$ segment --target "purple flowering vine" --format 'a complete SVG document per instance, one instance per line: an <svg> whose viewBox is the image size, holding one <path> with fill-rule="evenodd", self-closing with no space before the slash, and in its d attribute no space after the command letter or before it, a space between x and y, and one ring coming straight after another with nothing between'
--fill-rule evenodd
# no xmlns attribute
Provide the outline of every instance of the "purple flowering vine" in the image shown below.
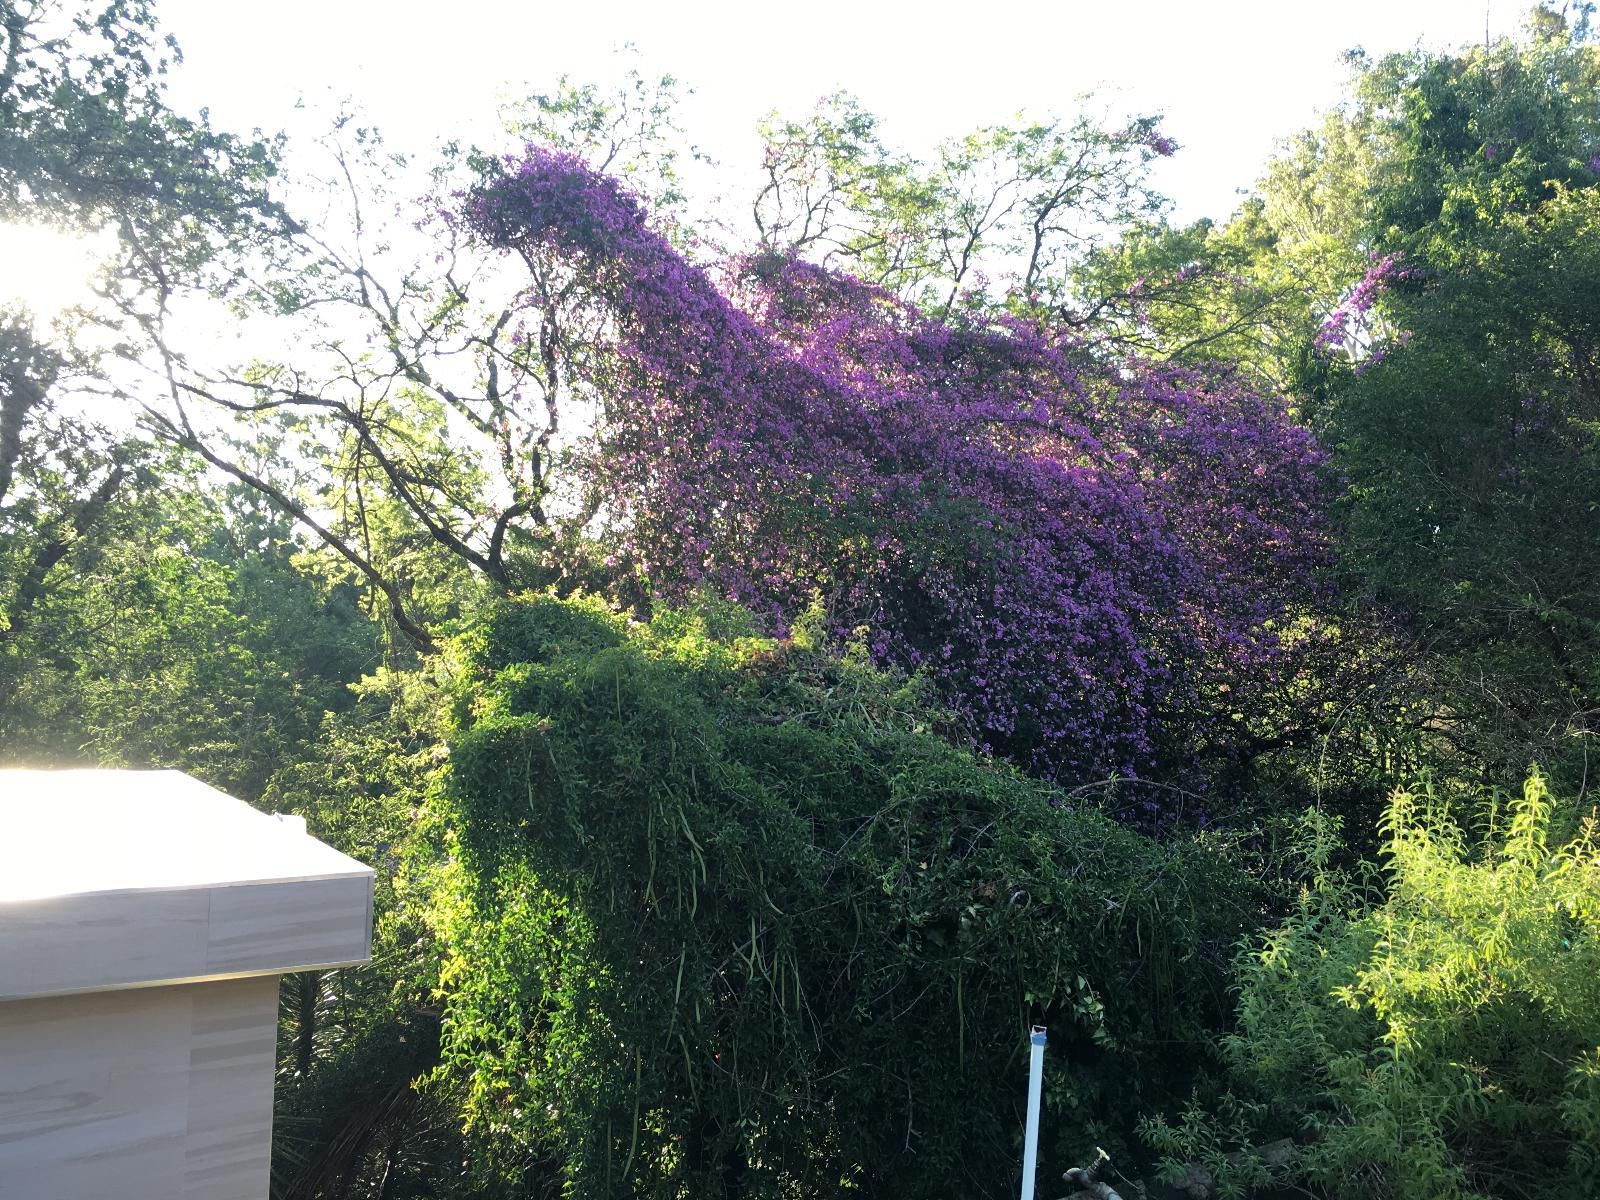
<svg viewBox="0 0 1600 1200"><path fill-rule="evenodd" d="M1400 254L1391 253L1381 256L1373 254L1371 265L1346 299L1327 316L1314 339L1316 349L1328 352L1351 346L1357 330L1366 323L1370 312L1380 294L1396 282L1417 278L1419 274L1415 269L1405 265Z"/></svg>
<svg viewBox="0 0 1600 1200"><path fill-rule="evenodd" d="M1106 365L1069 334L1019 319L931 318L867 283L786 257L765 257L733 264L721 286L652 228L643 206L619 184L568 155L536 147L465 201L464 218L477 235L498 247L559 256L608 318L612 341L581 364L606 402L592 470L626 554L667 597L707 587L746 604L780 630L820 594L840 635L865 627L868 650L879 662L925 672L982 743L1049 777L1147 772L1206 708L1201 698L1221 685L1242 694L1283 676L1283 621L1315 595L1326 553L1324 454L1275 398L1254 393L1231 376L1136 362Z"/></svg>

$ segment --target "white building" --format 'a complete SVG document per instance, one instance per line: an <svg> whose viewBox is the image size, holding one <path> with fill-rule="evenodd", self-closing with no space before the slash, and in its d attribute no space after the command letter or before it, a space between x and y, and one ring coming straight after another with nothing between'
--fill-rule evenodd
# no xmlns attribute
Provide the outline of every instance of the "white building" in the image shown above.
<svg viewBox="0 0 1600 1200"><path fill-rule="evenodd" d="M177 771L0 771L0 1198L20 1200L266 1200L268 1190L279 975L363 963L370 958L373 871L307 835L301 822L268 816Z"/></svg>

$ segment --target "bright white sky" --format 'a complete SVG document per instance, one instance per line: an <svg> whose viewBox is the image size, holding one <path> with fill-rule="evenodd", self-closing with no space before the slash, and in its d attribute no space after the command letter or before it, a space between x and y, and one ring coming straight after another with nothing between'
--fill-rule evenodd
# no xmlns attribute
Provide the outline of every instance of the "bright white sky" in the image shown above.
<svg viewBox="0 0 1600 1200"><path fill-rule="evenodd" d="M1421 43L1445 49L1514 31L1532 0L971 0L806 0L781 6L742 0L284 0L249 6L234 0L158 0L158 11L187 54L172 80L173 101L182 110L208 107L219 129L320 132L327 126L293 110L301 97L322 111L349 98L386 133L391 148L424 152L446 137L497 147L496 101L551 88L564 72L581 82L614 83L628 64L615 51L632 42L647 74L671 73L695 90L680 114L690 137L722 166L716 176L696 178L699 200L720 192L740 230L760 157L755 122L770 108L799 116L832 90L850 89L883 118L885 139L902 149L924 153L939 140L1016 114L1070 113L1082 93L1093 91L1101 109L1166 113L1165 129L1184 149L1157 165L1156 185L1175 200L1175 218L1226 217L1280 139L1307 126L1339 99L1347 75L1339 55L1357 44L1375 55ZM22 296L40 313L84 297L94 255L79 242L31 229L0 226L0 297Z"/></svg>
<svg viewBox="0 0 1600 1200"><path fill-rule="evenodd" d="M180 106L208 105L220 128L289 125L294 100L353 97L397 145L421 151L437 138L489 133L496 96L548 88L562 72L604 84L619 73L614 47L634 42L648 71L670 71L698 92L684 109L684 124L701 147L739 176L758 162L754 123L769 108L798 114L835 87L851 90L883 118L889 141L911 151L1017 112L1070 111L1078 94L1090 90L1130 111L1165 111L1167 131L1185 147L1157 179L1183 217L1226 216L1274 146L1337 100L1345 76L1339 53L1357 44L1376 54L1423 43L1446 48L1493 35L1514 31L1532 0L1060 0L1049 1L815 0L780 5L751 0L559 0L282 0L267 6L222 0L161 0L157 8L187 54L173 87Z"/></svg>

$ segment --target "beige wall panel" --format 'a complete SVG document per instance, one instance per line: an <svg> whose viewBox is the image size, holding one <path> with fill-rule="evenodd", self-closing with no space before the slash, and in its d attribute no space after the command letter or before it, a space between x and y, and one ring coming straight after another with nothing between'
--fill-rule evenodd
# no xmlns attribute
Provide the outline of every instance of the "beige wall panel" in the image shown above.
<svg viewBox="0 0 1600 1200"><path fill-rule="evenodd" d="M188 1200L259 1200L267 1195L269 1179L276 1027L279 989L277 977L256 977L189 988L194 994L189 1063L188 1118L185 1147L184 1197Z"/></svg>
<svg viewBox="0 0 1600 1200"><path fill-rule="evenodd" d="M166 1200L181 1196L188 1120L192 988L164 988L0 1003L0 1196L8 1200Z"/></svg>
<svg viewBox="0 0 1600 1200"><path fill-rule="evenodd" d="M152 980L193 978L205 974L210 902L207 889L136 894L114 893L86 896L67 896L16 902L0 907L1 997L22 990L31 995L109 988Z"/></svg>
<svg viewBox="0 0 1600 1200"><path fill-rule="evenodd" d="M0 1003L0 1196L6 1200L266 1200L269 1187L278 978L254 977L236 980Z"/></svg>
<svg viewBox="0 0 1600 1200"><path fill-rule="evenodd" d="M266 970L287 971L311 966L345 964L370 958L370 909L372 885L369 877L354 876L345 878L243 885L212 889L206 973L221 974Z"/></svg>

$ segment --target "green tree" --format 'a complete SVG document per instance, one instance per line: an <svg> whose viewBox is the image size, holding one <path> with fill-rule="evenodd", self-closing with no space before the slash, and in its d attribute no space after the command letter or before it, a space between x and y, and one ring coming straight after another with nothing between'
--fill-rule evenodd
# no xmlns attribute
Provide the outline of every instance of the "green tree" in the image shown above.
<svg viewBox="0 0 1600 1200"><path fill-rule="evenodd" d="M44 331L39 314L0 313L0 615L0 635L9 673L18 670L16 641L58 584L80 568L78 550L98 524L116 512L130 487L147 483L159 456L126 428L87 419L81 405L63 403L63 397L85 388L104 389L107 363L181 292L202 285L224 287L237 272L224 264L276 217L263 188L273 169L271 146L214 133L205 122L179 117L164 103L165 74L176 47L159 37L149 4L118 0L92 12L63 11L57 4L2 1L0 18L0 221L47 223L81 232L114 231L118 252L100 279L101 303L90 320L84 313Z"/></svg>
<svg viewBox="0 0 1600 1200"><path fill-rule="evenodd" d="M1347 101L1273 159L1253 195L1227 225L1142 229L1088 256L1078 276L1080 301L1115 341L1156 357L1218 356L1287 389L1348 480L1341 545L1352 627L1364 627L1398 668L1373 684L1382 704L1352 692L1340 717L1393 779L1428 763L1509 784L1533 756L1580 788L1600 695L1593 603L1600 567L1587 527L1600 501L1595 465L1596 182L1600 180L1600 57L1581 11L1573 23L1541 7L1523 37L1449 53L1417 50L1373 60L1354 52L1355 80Z"/></svg>
<svg viewBox="0 0 1600 1200"><path fill-rule="evenodd" d="M1320 125L1289 140L1268 164L1250 196L1225 222L1203 219L1183 228L1161 222L1137 224L1120 238L1092 249L1074 269L1063 313L1097 339L1154 358L1227 363L1288 391L1315 394L1327 373L1312 352L1318 329L1368 267L1370 194L1381 149L1372 112L1354 101L1333 110Z"/></svg>
<svg viewBox="0 0 1600 1200"><path fill-rule="evenodd" d="M358 609L358 596L350 587L309 575L299 564L302 551L282 521L256 529L225 511L223 495L205 488L190 465L152 457L131 476L119 500L70 545L73 570L61 574L0 643L0 730L10 761L186 768L232 793L256 800L280 765L310 755L325 711L349 707L347 685L378 663L380 634Z"/></svg>
<svg viewBox="0 0 1600 1200"><path fill-rule="evenodd" d="M278 342L293 353L243 362L218 362L179 329L154 328L154 350L173 371L167 394L144 405L144 419L155 432L254 489L319 539L362 583L397 632L419 650L434 649L434 629L479 582L490 591L578 582L594 567L582 539L601 502L585 481L586 433L603 419L610 396L585 385L584 366L603 331L603 318L583 306L577 280L553 255L528 262L531 286L506 271L495 253L471 240L449 211L424 211L421 234L384 218L426 188L445 196L500 168L497 154L451 144L429 165L390 149L379 132L342 113L318 145L322 167L286 182L292 206L324 214L320 221L294 222L274 246L274 266L247 295L247 311L288 331ZM563 81L503 111L507 139L546 139L586 157L672 208L681 204L675 81L646 79L635 71L613 92ZM283 449L279 459L255 462L243 451L265 437Z"/></svg>
<svg viewBox="0 0 1600 1200"><path fill-rule="evenodd" d="M1086 248L1118 227L1160 211L1166 201L1147 182L1150 161L1175 151L1176 145L1158 131L1158 118L1143 115L1114 130L1086 114L989 126L944 141L928 161L892 151L881 138L878 120L847 93L835 93L802 120L771 115L762 123L764 179L752 206L761 249L767 253L798 254L866 280L946 314L962 303L1043 305L1063 295L1069 268Z"/></svg>
<svg viewBox="0 0 1600 1200"><path fill-rule="evenodd" d="M1350 480L1346 557L1358 588L1403 616L1426 652L1421 683L1431 702L1420 730L1425 755L1507 784L1533 756L1579 788L1600 699L1600 560L1591 528L1600 504L1600 340L1600 256L1600 51L1545 13L1526 39L1450 56L1401 55L1371 66L1362 88L1391 145L1372 184L1372 248L1387 255L1374 272L1372 340L1353 348L1354 367L1333 360L1328 391L1312 412Z"/></svg>

